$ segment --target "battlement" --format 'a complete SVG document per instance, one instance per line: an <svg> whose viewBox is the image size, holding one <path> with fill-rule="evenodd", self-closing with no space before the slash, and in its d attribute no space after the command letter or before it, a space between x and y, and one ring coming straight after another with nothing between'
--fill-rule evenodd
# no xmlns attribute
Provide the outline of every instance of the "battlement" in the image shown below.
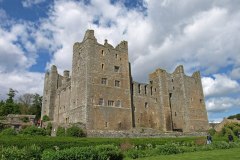
<svg viewBox="0 0 240 160"><path fill-rule="evenodd" d="M115 47L109 43L107 39L102 44L98 43L93 30L87 30L82 41L74 43L73 48L72 71L64 70L62 75L59 74L57 68L54 64L49 71L45 74L42 115L48 115L52 121L59 125L63 124L66 126L72 123L80 123L84 125L87 130L103 130L108 131L112 130L116 131L129 130L133 128L139 129L143 127L161 131L180 131L187 132L203 130L207 129L208 123L201 81L201 76L199 71L195 72L190 76L185 75L183 66L179 65L172 73L168 73L165 69L158 68L153 72L149 74L149 83L140 83L132 80L131 69L128 57L128 41L122 41Z"/></svg>

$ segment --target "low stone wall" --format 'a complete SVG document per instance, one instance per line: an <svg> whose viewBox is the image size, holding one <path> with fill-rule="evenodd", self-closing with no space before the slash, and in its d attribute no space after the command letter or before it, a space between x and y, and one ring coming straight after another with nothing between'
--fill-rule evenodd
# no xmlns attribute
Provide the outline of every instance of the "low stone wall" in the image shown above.
<svg viewBox="0 0 240 160"><path fill-rule="evenodd" d="M88 130L87 133L87 137L95 137L112 138L149 138L166 137L181 137L198 136L207 136L207 133L205 132L194 132L190 133L176 132L161 132L153 133L145 132L127 131L112 131L94 130Z"/></svg>

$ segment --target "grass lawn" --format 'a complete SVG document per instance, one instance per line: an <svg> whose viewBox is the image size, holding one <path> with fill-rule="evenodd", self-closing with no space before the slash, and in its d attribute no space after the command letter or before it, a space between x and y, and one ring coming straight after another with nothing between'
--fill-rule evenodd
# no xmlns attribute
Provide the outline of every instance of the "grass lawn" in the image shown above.
<svg viewBox="0 0 240 160"><path fill-rule="evenodd" d="M240 148L234 148L232 149L223 149L219 150L207 151L193 152L180 154L172 155L164 155L151 157L141 158L141 160L145 159L148 160L240 160Z"/></svg>

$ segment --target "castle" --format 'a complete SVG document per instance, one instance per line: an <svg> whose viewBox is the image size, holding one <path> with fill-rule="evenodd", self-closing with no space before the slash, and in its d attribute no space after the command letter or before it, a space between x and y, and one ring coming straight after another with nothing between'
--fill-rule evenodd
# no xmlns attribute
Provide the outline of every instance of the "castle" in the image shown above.
<svg viewBox="0 0 240 160"><path fill-rule="evenodd" d="M94 35L94 30L87 30L82 42L76 42L73 46L72 72L71 77L69 71L64 71L63 76L58 73L57 67L53 65L50 71L46 72L44 86L42 110L41 116L47 115L54 122L59 125L79 123L83 124L86 130L107 130L118 131L129 130L133 128L150 128L165 132L168 131L176 131L189 132L204 131L208 129L208 121L203 92L201 81L200 73L196 72L191 76L185 76L183 66L178 66L173 73L168 73L162 69L158 69L149 75L149 84L134 82L131 76L131 67L128 58L128 45L127 41L123 41L114 48L106 39L104 45L98 43Z"/></svg>

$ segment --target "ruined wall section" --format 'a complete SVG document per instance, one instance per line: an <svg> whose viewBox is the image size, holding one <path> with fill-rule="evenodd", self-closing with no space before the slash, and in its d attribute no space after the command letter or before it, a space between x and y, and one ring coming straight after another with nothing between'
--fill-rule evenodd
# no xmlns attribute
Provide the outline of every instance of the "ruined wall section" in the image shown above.
<svg viewBox="0 0 240 160"><path fill-rule="evenodd" d="M185 89L186 93L186 97L185 101L187 105L188 109L188 113L186 119L187 120L189 121L187 131L191 132L194 131L206 131L208 128L208 120L205 103L202 86L200 72L195 72L191 77L187 76L184 76Z"/></svg>
<svg viewBox="0 0 240 160"><path fill-rule="evenodd" d="M171 75L170 73L168 77L169 89L169 97L171 109L172 122L173 130L178 131L186 131L186 129L188 125L189 120L188 119L189 112L188 111L188 107L186 103L186 95L184 79L185 75L184 76L184 71L183 66L179 65Z"/></svg>
<svg viewBox="0 0 240 160"><path fill-rule="evenodd" d="M88 129L107 130L126 130L132 128L132 123L130 86L129 66L128 55L128 49L127 42L123 41L115 48L111 45L109 45L106 39L104 45L97 43L92 43L91 50L89 58L90 65L89 82L89 96L88 119Z"/></svg>
<svg viewBox="0 0 240 160"><path fill-rule="evenodd" d="M158 96L157 90L159 89L155 83L147 84L135 82L132 83L133 93L133 109L135 120L135 124L136 128L152 128L160 130L162 130L163 126L162 128L161 113L159 107L160 103L159 94Z"/></svg>
<svg viewBox="0 0 240 160"><path fill-rule="evenodd" d="M57 70L57 67L53 65L51 68L50 72L47 72L45 76L45 81L43 97L42 112L41 116L42 118L45 114L46 115L52 120L54 120L54 113L55 103L56 91L58 87L59 79L58 81L59 77Z"/></svg>
<svg viewBox="0 0 240 160"><path fill-rule="evenodd" d="M169 98L170 100L170 95L168 90L169 86L168 79L168 75L169 75L165 70L161 69L157 69L156 71L149 75L150 82L151 82L157 86L157 91L159 99L159 109L161 114L160 119L161 117L162 126L161 126L163 131L172 131L172 121L171 108Z"/></svg>

